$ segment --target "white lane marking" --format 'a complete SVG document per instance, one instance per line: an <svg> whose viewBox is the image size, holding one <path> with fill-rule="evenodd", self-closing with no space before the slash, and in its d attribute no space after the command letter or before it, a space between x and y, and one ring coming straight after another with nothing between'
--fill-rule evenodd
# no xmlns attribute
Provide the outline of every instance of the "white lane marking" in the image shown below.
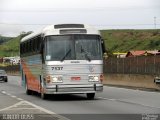
<svg viewBox="0 0 160 120"><path fill-rule="evenodd" d="M26 109L27 110L37 110L37 108L15 108L11 109L8 110L24 110Z"/></svg>
<svg viewBox="0 0 160 120"><path fill-rule="evenodd" d="M57 117L63 120L71 120L67 118L57 114L53 112L41 107L34 104L28 101L25 101L25 103L26 103L44 112L48 114L54 115L53 114Z"/></svg>
<svg viewBox="0 0 160 120"><path fill-rule="evenodd" d="M160 109L160 107L157 107L143 104L134 102L128 101L117 99L113 99L101 97L97 97L97 98L105 100L114 101L125 103L139 105L144 107L157 108L155 109Z"/></svg>
<svg viewBox="0 0 160 120"><path fill-rule="evenodd" d="M23 101L23 99L19 98L18 98L15 96L8 93L4 91L1 91L1 93L12 97L13 98L17 98L17 100Z"/></svg>
<svg viewBox="0 0 160 120"><path fill-rule="evenodd" d="M41 107L34 104L28 101L24 101L26 100L22 101L21 101L15 104L5 108L1 109L0 108L0 112L10 110L22 110L26 109L29 110L33 109L40 110L40 112L44 112L46 115L46 113L51 115L55 115L54 116L59 118L61 120L71 120L67 118L57 114L53 112ZM16 108L20 105L29 105L33 107L34 108Z"/></svg>
<svg viewBox="0 0 160 120"><path fill-rule="evenodd" d="M27 110L32 109L36 109L51 115L53 115L57 117L61 120L71 120L63 116L57 114L53 112L41 107L34 104L30 102L17 97L18 96L14 96L10 94L9 95L9 96L15 98L19 100L21 100L21 101L15 104L5 108L1 109L0 108L0 113L1 111L12 110L18 110L29 109ZM18 107L20 105L31 105L33 107L35 108L15 108ZM0 91L4 94L9 94L4 91Z"/></svg>
<svg viewBox="0 0 160 120"><path fill-rule="evenodd" d="M28 105L30 105L46 113L51 114L57 114L53 112L43 108L32 103L28 101L23 100L24 99L19 98L20 99L24 101L21 101L13 105L6 108L0 110L0 111L7 110L13 107L17 107L19 105L23 103L24 105L24 103ZM13 95L8 95L11 96L13 98L17 98L18 99L17 97ZM7 92L3 91L2 90L3 94L7 94L5 93Z"/></svg>
<svg viewBox="0 0 160 120"><path fill-rule="evenodd" d="M16 98L16 96L12 95L11 96L12 98Z"/></svg>
<svg viewBox="0 0 160 120"><path fill-rule="evenodd" d="M1 93L6 95L10 96L12 95L6 92L7 91L2 90Z"/></svg>
<svg viewBox="0 0 160 120"><path fill-rule="evenodd" d="M8 107L1 109L0 110L1 111L9 110L10 109L14 107L16 107L22 103L24 101L21 101L17 103Z"/></svg>
<svg viewBox="0 0 160 120"><path fill-rule="evenodd" d="M6 92L5 91L1 91L1 93L6 94Z"/></svg>
<svg viewBox="0 0 160 120"><path fill-rule="evenodd" d="M17 100L23 101L25 99L17 98Z"/></svg>
<svg viewBox="0 0 160 120"><path fill-rule="evenodd" d="M40 110L49 114L57 114L53 112L43 108L32 103L28 101L26 101L24 102Z"/></svg>
<svg viewBox="0 0 160 120"><path fill-rule="evenodd" d="M112 99L100 97L97 97L97 98L106 100L115 101L116 101L116 99Z"/></svg>

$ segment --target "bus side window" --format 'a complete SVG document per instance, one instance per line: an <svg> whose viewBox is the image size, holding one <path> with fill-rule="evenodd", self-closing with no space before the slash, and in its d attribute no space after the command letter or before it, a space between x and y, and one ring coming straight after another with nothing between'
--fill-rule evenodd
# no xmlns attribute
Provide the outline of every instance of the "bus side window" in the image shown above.
<svg viewBox="0 0 160 120"><path fill-rule="evenodd" d="M30 40L29 43L29 53L32 53L32 42L31 44L32 40Z"/></svg>
<svg viewBox="0 0 160 120"><path fill-rule="evenodd" d="M35 52L38 52L38 38L36 38L35 41Z"/></svg>
<svg viewBox="0 0 160 120"><path fill-rule="evenodd" d="M40 52L41 46L41 41L42 43L41 38L41 36L39 36L38 39L38 47L37 45L38 52Z"/></svg>
<svg viewBox="0 0 160 120"><path fill-rule="evenodd" d="M36 52L36 39L33 39L33 51Z"/></svg>
<svg viewBox="0 0 160 120"><path fill-rule="evenodd" d="M24 54L26 54L26 49L27 45L26 47L26 41L24 44Z"/></svg>
<svg viewBox="0 0 160 120"><path fill-rule="evenodd" d="M30 50L29 49L29 41L27 41L27 52L28 54Z"/></svg>
<svg viewBox="0 0 160 120"><path fill-rule="evenodd" d="M33 40L31 38L30 45L30 50L33 55Z"/></svg>
<svg viewBox="0 0 160 120"><path fill-rule="evenodd" d="M25 47L23 42L22 45L22 55L24 55L25 51L24 52Z"/></svg>
<svg viewBox="0 0 160 120"><path fill-rule="evenodd" d="M22 54L22 42L20 45L20 54Z"/></svg>
<svg viewBox="0 0 160 120"><path fill-rule="evenodd" d="M27 41L27 53L29 53L29 41Z"/></svg>

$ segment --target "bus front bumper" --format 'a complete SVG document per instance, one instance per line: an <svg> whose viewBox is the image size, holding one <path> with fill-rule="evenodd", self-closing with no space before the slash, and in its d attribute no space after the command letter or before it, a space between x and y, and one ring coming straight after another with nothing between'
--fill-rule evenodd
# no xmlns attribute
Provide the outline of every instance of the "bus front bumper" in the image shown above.
<svg viewBox="0 0 160 120"><path fill-rule="evenodd" d="M82 85L64 85L58 84L60 85L53 85L49 87L47 87L44 89L44 93L47 94L76 94L89 93L102 92L103 90L103 84L98 84Z"/></svg>

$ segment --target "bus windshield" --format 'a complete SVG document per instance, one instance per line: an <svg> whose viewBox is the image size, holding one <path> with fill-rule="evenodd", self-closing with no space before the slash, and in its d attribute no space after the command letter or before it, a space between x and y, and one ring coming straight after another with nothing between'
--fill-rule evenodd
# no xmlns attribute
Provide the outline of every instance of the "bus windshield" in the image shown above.
<svg viewBox="0 0 160 120"><path fill-rule="evenodd" d="M97 35L65 35L61 36L47 36L46 38L45 53L45 59L48 61L56 61L73 60L89 60L87 61L96 60L102 60L102 54L101 41L99 36Z"/></svg>

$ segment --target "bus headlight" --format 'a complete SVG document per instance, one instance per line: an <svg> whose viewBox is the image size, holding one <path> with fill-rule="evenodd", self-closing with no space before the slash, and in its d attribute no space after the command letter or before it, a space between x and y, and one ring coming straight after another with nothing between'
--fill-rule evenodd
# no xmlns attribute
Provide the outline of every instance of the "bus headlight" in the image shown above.
<svg viewBox="0 0 160 120"><path fill-rule="evenodd" d="M45 79L46 83L50 83L52 78L51 77L50 75L47 75Z"/></svg>
<svg viewBox="0 0 160 120"><path fill-rule="evenodd" d="M99 81L99 77L95 75L89 75L89 82L98 82Z"/></svg>
<svg viewBox="0 0 160 120"><path fill-rule="evenodd" d="M63 82L63 80L62 76L52 76L52 78L51 82L53 83L58 82L59 83Z"/></svg>

